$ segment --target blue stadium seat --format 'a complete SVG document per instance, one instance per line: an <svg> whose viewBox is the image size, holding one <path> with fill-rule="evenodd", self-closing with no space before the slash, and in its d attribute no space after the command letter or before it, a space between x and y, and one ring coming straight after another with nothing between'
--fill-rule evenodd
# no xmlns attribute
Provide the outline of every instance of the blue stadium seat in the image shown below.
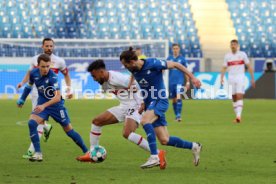
<svg viewBox="0 0 276 184"><path fill-rule="evenodd" d="M94 38L99 39L103 38L124 39L168 39L172 42L183 43L186 49L182 49L183 54L195 57L201 53L197 33L188 2L187 0L176 0L168 1L164 0L154 1L143 0L137 1L125 0L127 1L113 0L114 1L106 0L97 1L85 0L44 0L39 3L25 3L23 0L16 3L13 1L6 6L1 6L2 0L0 3L0 37L9 38L41 38L45 36L60 38ZM265 33L267 38L272 37L275 32L275 26L272 26L275 21L275 17L271 17L273 11L266 13L267 10L273 6L262 6L257 10L263 13L261 17L265 18L263 30L267 30ZM70 56L74 54L77 56L96 55L87 51L70 51L60 49L56 51L64 56ZM231 6L235 7L237 16L241 14L240 10L250 13L245 7L237 8L240 3L235 3ZM28 49L18 49L18 55L22 55L25 51L27 56L35 53ZM109 50L105 50L108 56L115 55ZM273 42L268 39L263 42L273 45ZM254 34L257 29L253 27L250 34ZM241 27L241 32L244 32L245 27ZM8 53L1 52L1 56ZM260 39L254 37L254 41ZM266 48L260 47L261 50ZM251 22L256 21L252 19Z"/></svg>

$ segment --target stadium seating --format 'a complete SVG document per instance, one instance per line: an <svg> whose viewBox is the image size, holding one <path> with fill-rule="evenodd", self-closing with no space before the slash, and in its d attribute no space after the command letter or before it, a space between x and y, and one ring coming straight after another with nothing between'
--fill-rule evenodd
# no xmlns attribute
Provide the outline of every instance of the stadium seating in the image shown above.
<svg viewBox="0 0 276 184"><path fill-rule="evenodd" d="M227 0L228 5L237 35L241 46L241 50L245 51L250 57L265 57L267 58L276 57L276 1L272 0L234 0Z"/></svg>
<svg viewBox="0 0 276 184"><path fill-rule="evenodd" d="M182 54L188 57L202 57L202 52L200 47L199 40L188 2L188 0L173 0L169 1L165 0L142 0L138 1L128 0L124 1L116 0L45 0L38 1L34 0L27 1L21 0L16 1L10 0L2 0L0 3L0 37L5 38L41 38L45 37L62 38L80 38L103 39L169 39L170 43L179 42L182 49ZM63 57L72 55L72 51L59 50L59 55ZM88 52L74 52L74 57L80 57L87 56ZM34 53L21 51L15 49L18 55L34 55ZM11 56L10 51L7 53L1 49L0 56Z"/></svg>

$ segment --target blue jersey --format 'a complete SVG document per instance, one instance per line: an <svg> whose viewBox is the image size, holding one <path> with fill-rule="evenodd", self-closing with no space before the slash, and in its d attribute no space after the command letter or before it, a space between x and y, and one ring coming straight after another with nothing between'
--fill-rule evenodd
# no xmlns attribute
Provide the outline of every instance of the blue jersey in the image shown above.
<svg viewBox="0 0 276 184"><path fill-rule="evenodd" d="M184 83L184 76L183 72L177 69L170 69L169 72L169 85L178 84L179 84L183 85ZM188 64L184 57L180 55L179 56L175 58L175 57L171 55L166 59L169 61L177 62L181 64L186 67L187 67L187 63Z"/></svg>
<svg viewBox="0 0 276 184"><path fill-rule="evenodd" d="M138 82L141 89L142 94L144 97L144 101L147 108L151 102L161 97L165 99L166 99L166 92L164 83L163 79L163 75L162 71L163 69L167 69L167 65L166 61L161 60L154 58L147 58L149 59L144 59L144 64L141 69L141 70L137 72L133 72L133 75L137 82ZM145 95L145 92L149 93L147 94L149 95ZM158 92L159 94L161 96L158 96Z"/></svg>
<svg viewBox="0 0 276 184"><path fill-rule="evenodd" d="M38 68L34 68L30 73L30 75L29 84L33 85L34 84L36 85L38 92L39 97L38 98L38 105L40 105L46 102L51 100L54 96L55 95L55 91L60 90L58 82L58 78L56 74L51 70L49 70L48 74L45 76L41 76ZM61 101L57 103L50 106L51 107L58 107L63 105L64 104L64 100L61 100Z"/></svg>

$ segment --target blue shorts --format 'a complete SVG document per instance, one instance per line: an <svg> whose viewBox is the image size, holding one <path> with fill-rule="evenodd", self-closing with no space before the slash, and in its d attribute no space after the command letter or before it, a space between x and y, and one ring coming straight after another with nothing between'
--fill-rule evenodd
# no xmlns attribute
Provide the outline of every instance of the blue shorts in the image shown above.
<svg viewBox="0 0 276 184"><path fill-rule="evenodd" d="M171 84L173 85L169 85L169 98L176 98L177 94L182 94L184 91L183 85L181 84Z"/></svg>
<svg viewBox="0 0 276 184"><path fill-rule="evenodd" d="M32 113L42 118L43 119L48 121L49 116L50 116L63 127L68 125L70 123L70 119L68 115L67 110L64 106L59 106L61 107L48 107L44 109L45 110L37 114L33 112Z"/></svg>
<svg viewBox="0 0 276 184"><path fill-rule="evenodd" d="M157 99L159 100L155 100L151 101L151 102L147 108L147 110L153 110L156 116L157 114L158 118L155 122L152 123L152 124L154 128L156 127L163 126L167 126L167 122L166 119L165 114L169 106L169 104L168 99Z"/></svg>

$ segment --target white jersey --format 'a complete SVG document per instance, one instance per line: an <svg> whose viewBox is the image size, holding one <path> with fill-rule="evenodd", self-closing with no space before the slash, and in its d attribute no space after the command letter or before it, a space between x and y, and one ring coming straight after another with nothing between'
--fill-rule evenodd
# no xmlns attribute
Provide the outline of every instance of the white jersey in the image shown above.
<svg viewBox="0 0 276 184"><path fill-rule="evenodd" d="M140 106L143 100L138 94L138 92L136 93L131 93L127 90L129 82L130 82L130 76L122 74L123 73L112 71L108 71L109 73L109 77L108 81L103 83L103 85L106 89L105 90L114 94L119 99L120 103L120 105L125 106L136 106L136 107Z"/></svg>
<svg viewBox="0 0 276 184"><path fill-rule="evenodd" d="M64 59L53 54L52 53L50 57L51 59L51 67L50 65L51 70L53 70L57 75L59 71L62 71L67 70L66 63L65 65L65 61ZM31 70L37 67L38 66L37 59L38 58L40 54L38 55L37 55L32 58L29 70Z"/></svg>
<svg viewBox="0 0 276 184"><path fill-rule="evenodd" d="M237 53L233 53L231 52L226 54L224 59L224 63L223 66L228 67L229 77L230 78L237 76L244 76L245 70L245 64L249 64L249 60L245 52L239 51L235 52Z"/></svg>

